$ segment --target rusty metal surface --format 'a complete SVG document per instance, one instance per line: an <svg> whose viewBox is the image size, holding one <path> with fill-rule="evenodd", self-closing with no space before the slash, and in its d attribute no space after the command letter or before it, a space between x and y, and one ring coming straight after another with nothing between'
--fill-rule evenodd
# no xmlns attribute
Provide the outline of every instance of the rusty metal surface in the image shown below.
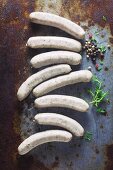
<svg viewBox="0 0 113 170"><path fill-rule="evenodd" d="M96 30L100 33L96 38L98 42L106 45L109 43L113 43L113 1L111 0L69 0L39 0L35 1L27 0L16 1L10 0L0 0L0 78L0 170L113 170L113 114L112 98L113 94L113 49L107 50L102 71L97 73L93 67L93 73L95 73L104 81L105 89L109 91L109 97L111 104L106 106L108 112L108 116L104 116L97 114L94 108L90 106L89 113L78 113L68 109L59 109L61 108L34 110L33 103L34 99L31 94L24 102L19 103L17 100L16 93L19 86L29 75L36 71L31 69L29 65L29 61L34 55L43 51L48 51L51 49L45 50L28 50L25 45L28 38L34 35L52 35L69 36L69 35L60 30L50 27L30 24L28 18L29 13L33 11L48 11L68 18L75 22L77 22L83 26L86 31L94 33ZM86 130L92 131L93 135L93 140L89 142L79 139L74 138L69 144L57 143L52 143L43 145L35 149L25 156L19 156L17 152L17 148L21 141L25 138L36 132L48 129L55 129L55 127L45 126L39 126L32 121L35 114L44 111L54 111L59 113L61 112L79 121ZM51 93L66 94L77 96L80 96L90 102L89 94L86 94L86 89L92 84L81 84L75 86L75 85L57 90ZM92 62L86 60L85 54L83 54L83 61L81 67L73 67L73 70L85 68L92 65ZM104 22L102 19L102 16L106 16L108 21ZM109 69L106 71L106 67Z"/></svg>

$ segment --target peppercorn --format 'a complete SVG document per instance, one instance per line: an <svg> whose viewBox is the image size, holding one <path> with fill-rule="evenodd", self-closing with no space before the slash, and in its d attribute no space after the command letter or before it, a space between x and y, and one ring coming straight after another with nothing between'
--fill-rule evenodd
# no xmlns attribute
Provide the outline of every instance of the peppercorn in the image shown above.
<svg viewBox="0 0 113 170"><path fill-rule="evenodd" d="M93 54L95 53L91 53L91 56L95 55Z"/></svg>
<svg viewBox="0 0 113 170"><path fill-rule="evenodd" d="M95 67L98 71L99 66L97 63L95 66Z"/></svg>
<svg viewBox="0 0 113 170"><path fill-rule="evenodd" d="M92 35L90 33L89 38L90 39L92 39Z"/></svg>
<svg viewBox="0 0 113 170"><path fill-rule="evenodd" d="M93 63L97 62L96 61L96 58L94 56L92 59Z"/></svg>
<svg viewBox="0 0 113 170"><path fill-rule="evenodd" d="M109 50L111 48L112 47L108 44L107 46Z"/></svg>
<svg viewBox="0 0 113 170"><path fill-rule="evenodd" d="M90 67L89 65L88 70L91 71L91 66Z"/></svg>
<svg viewBox="0 0 113 170"><path fill-rule="evenodd" d="M92 48L92 45L89 45L89 48Z"/></svg>
<svg viewBox="0 0 113 170"><path fill-rule="evenodd" d="M100 55L100 59L103 60L104 58L104 54L102 52Z"/></svg>

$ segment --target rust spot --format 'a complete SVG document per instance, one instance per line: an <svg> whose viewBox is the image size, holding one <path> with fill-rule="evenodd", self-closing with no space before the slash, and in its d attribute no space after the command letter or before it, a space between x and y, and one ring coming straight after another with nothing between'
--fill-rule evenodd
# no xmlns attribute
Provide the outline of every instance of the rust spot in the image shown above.
<svg viewBox="0 0 113 170"><path fill-rule="evenodd" d="M106 155L107 159L105 165L105 170L113 170L113 144L109 145L107 145L106 148Z"/></svg>
<svg viewBox="0 0 113 170"><path fill-rule="evenodd" d="M95 150L96 155L97 154L99 154L99 151L97 147Z"/></svg>
<svg viewBox="0 0 113 170"><path fill-rule="evenodd" d="M14 114L13 123L13 128L14 132L18 135L20 135L20 118L18 113L16 113Z"/></svg>
<svg viewBox="0 0 113 170"><path fill-rule="evenodd" d="M15 25L19 23L18 17L17 17L13 20L11 20L9 24L13 24L12 25L14 24Z"/></svg>
<svg viewBox="0 0 113 170"><path fill-rule="evenodd" d="M78 147L81 147L81 144L78 144Z"/></svg>
<svg viewBox="0 0 113 170"><path fill-rule="evenodd" d="M66 10L67 11L71 19L76 22L89 20L89 26L94 25L94 23L96 23L103 27L105 27L106 24L109 24L112 35L113 35L113 9L113 1L111 0L97 0L93 1L87 0L88 1L76 0L65 0L63 1L63 5L62 9L64 14ZM103 16L107 17L106 18L106 21L103 20Z"/></svg>
<svg viewBox="0 0 113 170"><path fill-rule="evenodd" d="M79 157L79 154L76 154L76 157Z"/></svg>
<svg viewBox="0 0 113 170"><path fill-rule="evenodd" d="M57 162L59 159L59 157L56 156L55 159Z"/></svg>
<svg viewBox="0 0 113 170"><path fill-rule="evenodd" d="M19 156L17 157L18 163L18 170L36 170L34 169L39 170L51 170L49 168L45 167L45 165L41 162L38 160L33 160L35 159L31 156L29 156L25 155L27 156Z"/></svg>
<svg viewBox="0 0 113 170"><path fill-rule="evenodd" d="M55 168L58 167L59 163L60 162L56 161L52 164L51 168Z"/></svg>
<svg viewBox="0 0 113 170"><path fill-rule="evenodd" d="M102 129L105 127L101 124L100 127Z"/></svg>
<svg viewBox="0 0 113 170"><path fill-rule="evenodd" d="M26 24L23 29L26 30L28 29L28 26Z"/></svg>
<svg viewBox="0 0 113 170"><path fill-rule="evenodd" d="M47 159L47 156L46 155L42 155L43 159Z"/></svg>
<svg viewBox="0 0 113 170"><path fill-rule="evenodd" d="M73 162L71 161L69 165L71 168L73 166Z"/></svg>
<svg viewBox="0 0 113 170"><path fill-rule="evenodd" d="M106 36L103 34L100 36L103 38Z"/></svg>
<svg viewBox="0 0 113 170"><path fill-rule="evenodd" d="M24 16L24 11L28 11L29 14L33 9L34 2L29 1L29 6L24 6L24 2L28 2L28 0L22 1L21 4L19 0L15 1L11 0L5 1L3 1L6 3L1 5L0 6L0 24L1 22L0 31L0 36L1 34L0 43L0 52L1 56L0 63L0 75L0 89L1 93L0 95L1 99L0 106L0 170L12 170L17 169L19 170L18 165L17 152L17 148L21 141L20 134L20 124L21 104L17 101L17 97L16 95L18 86L19 86L21 82L19 81L24 81L28 74L28 72L25 73L23 70L24 66L29 69L27 62L27 52L24 48L20 50L20 47L24 46L27 40L30 35L30 27L26 32L24 29L25 26L28 26L29 22Z"/></svg>
<svg viewBox="0 0 113 170"><path fill-rule="evenodd" d="M113 38L111 36L109 39L110 43L112 43L113 45Z"/></svg>
<svg viewBox="0 0 113 170"><path fill-rule="evenodd" d="M29 17L29 13L26 11L25 10L24 15L27 19Z"/></svg>

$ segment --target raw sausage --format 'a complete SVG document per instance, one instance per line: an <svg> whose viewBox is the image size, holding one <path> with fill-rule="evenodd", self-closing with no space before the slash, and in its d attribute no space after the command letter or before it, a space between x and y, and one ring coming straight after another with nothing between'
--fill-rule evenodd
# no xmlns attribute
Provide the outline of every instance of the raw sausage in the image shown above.
<svg viewBox="0 0 113 170"><path fill-rule="evenodd" d="M21 101L27 97L35 86L44 81L48 79L57 75L69 73L71 71L71 67L69 65L65 64L62 64L60 65L49 67L43 70L38 72L35 74L34 74L27 79L20 87L18 90L17 95L18 99Z"/></svg>
<svg viewBox="0 0 113 170"><path fill-rule="evenodd" d="M38 114L35 116L35 120L40 124L45 125L51 125L58 126L64 128L69 131L76 136L83 136L84 132L84 130L82 126L76 121L66 116L60 114L52 113L40 113L42 114Z"/></svg>
<svg viewBox="0 0 113 170"><path fill-rule="evenodd" d="M19 146L18 149L19 154L22 155L26 154L27 153L34 148L42 144L49 142L57 141L62 142L69 142L72 138L72 134L66 131L62 130L47 130L49 131L40 132L33 135L24 140Z"/></svg>
<svg viewBox="0 0 113 170"><path fill-rule="evenodd" d="M92 73L90 71L86 70L80 70L82 71L78 71L72 72L69 74L57 77L44 82L36 87L33 91L34 96L38 97L48 93L48 92L52 91L61 87L63 87L67 85L73 84L81 82L88 82L90 81L92 77Z"/></svg>
<svg viewBox="0 0 113 170"><path fill-rule="evenodd" d="M30 15L30 20L34 23L45 25L47 25L51 26L56 27L70 34L76 38L81 39L83 39L85 35L85 31L80 26L69 20L63 17L61 17L57 15L49 13L43 12L32 12Z"/></svg>
<svg viewBox="0 0 113 170"><path fill-rule="evenodd" d="M32 48L54 48L67 50L72 51L80 52L82 47L80 42L70 38L61 37L51 36L36 36L38 37L33 37L29 38L27 42L27 46L31 47Z"/></svg>
<svg viewBox="0 0 113 170"><path fill-rule="evenodd" d="M35 102L35 107L38 108L53 107L64 107L79 111L84 112L86 112L87 111L89 107L88 103L87 103L82 99L76 97L63 95L47 95L36 99Z"/></svg>
<svg viewBox="0 0 113 170"><path fill-rule="evenodd" d="M76 65L80 64L82 57L80 54L72 52L66 51L52 51L50 52L42 53L37 55L32 58L30 62L33 67L36 68L40 68L40 67L49 65L54 64L63 63L72 65Z"/></svg>

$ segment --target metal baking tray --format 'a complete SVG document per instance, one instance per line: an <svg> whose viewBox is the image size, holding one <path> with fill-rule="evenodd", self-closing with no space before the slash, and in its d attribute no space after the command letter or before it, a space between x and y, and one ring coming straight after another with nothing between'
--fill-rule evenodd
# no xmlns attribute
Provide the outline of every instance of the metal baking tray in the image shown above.
<svg viewBox="0 0 113 170"><path fill-rule="evenodd" d="M112 104L113 100L113 50L112 46L113 40L113 0L47 0L23 0L19 1L7 0L0 0L0 75L0 148L0 170L113 170L113 108ZM81 25L86 31L86 37L89 32L94 34L97 30L99 34L96 38L98 42L107 46L108 42L111 46L111 49L106 52L103 66L101 72L96 71L91 61L88 62L84 53L83 54L82 65L72 67L73 70L86 69L90 66L92 66L92 72L98 76L103 81L105 90L109 91L110 104L105 106L109 115L103 116L97 113L94 107L90 105L90 110L86 113L79 113L69 109L53 108L42 109L38 110L34 109L33 104L34 99L31 94L24 102L18 102L16 94L19 87L23 81L25 81L28 76L39 70L32 69L29 64L30 59L36 54L43 52L50 51L50 49L40 49L36 50L28 49L25 44L30 36L43 35L56 35L70 37L68 34L58 29L52 27L33 24L30 23L28 17L31 11L42 11L51 12L58 15L63 16ZM62 113L77 120L85 129L93 133L93 139L89 142L83 139L78 139L74 138L70 143L50 143L40 146L24 156L19 156L17 150L18 145L27 137L37 132L49 129L59 129L58 127L48 126L40 126L33 122L33 116L39 112L45 112L50 111ZM87 89L91 87L93 83L87 83L85 84L79 84L65 87L52 92L49 94L66 94L80 97L90 102L90 97L87 93ZM106 22L102 20L103 15L107 18Z"/></svg>

